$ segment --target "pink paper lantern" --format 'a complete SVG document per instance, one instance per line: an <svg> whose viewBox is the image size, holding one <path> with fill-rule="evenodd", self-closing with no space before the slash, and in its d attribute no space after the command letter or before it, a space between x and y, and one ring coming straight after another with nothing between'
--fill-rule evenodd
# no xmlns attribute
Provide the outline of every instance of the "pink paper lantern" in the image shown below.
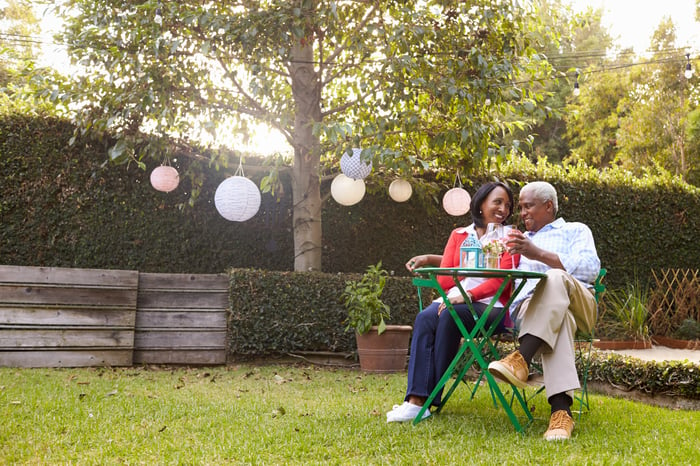
<svg viewBox="0 0 700 466"><path fill-rule="evenodd" d="M158 191L165 192L170 192L177 188L179 181L179 176L178 172L174 167L168 166L160 166L151 171L150 180L152 187Z"/></svg>
<svg viewBox="0 0 700 466"><path fill-rule="evenodd" d="M468 192L462 188L455 187L446 192L442 202L444 210L451 216L459 216L464 215L469 211L470 207L471 198Z"/></svg>

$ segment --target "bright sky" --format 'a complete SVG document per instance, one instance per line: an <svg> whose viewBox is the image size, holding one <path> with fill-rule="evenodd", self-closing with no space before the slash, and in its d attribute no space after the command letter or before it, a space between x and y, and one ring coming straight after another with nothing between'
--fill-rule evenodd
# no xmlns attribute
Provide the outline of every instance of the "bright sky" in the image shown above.
<svg viewBox="0 0 700 466"><path fill-rule="evenodd" d="M682 47L689 46L696 55L700 53L700 23L695 22L695 0L568 0L576 11L582 11L589 6L603 9L603 24L608 27L612 37L617 39L616 43L623 48L632 46L636 54L641 54L649 48L651 36L664 16L670 16L676 26L677 46Z"/></svg>

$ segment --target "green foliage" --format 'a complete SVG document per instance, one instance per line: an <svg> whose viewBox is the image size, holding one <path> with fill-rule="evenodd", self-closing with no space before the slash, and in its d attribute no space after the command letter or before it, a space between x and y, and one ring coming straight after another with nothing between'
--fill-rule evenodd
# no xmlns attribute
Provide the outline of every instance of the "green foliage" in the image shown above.
<svg viewBox="0 0 700 466"><path fill-rule="evenodd" d="M341 297L347 310L346 331L352 329L361 334L369 333L371 326L377 326L377 333L382 334L386 329L385 319L390 319L390 308L380 299L386 282L387 272L381 268L381 260L375 265L370 265L359 281L355 280L348 281Z"/></svg>
<svg viewBox="0 0 700 466"><path fill-rule="evenodd" d="M10 112L0 116L0 251L1 264L130 269L148 272L191 273L219 273L232 267L277 270L293 270L291 182L289 172L280 172L281 190L263 195L260 212L247 223L228 222L219 216L212 202L217 185L233 172L194 164L188 157L179 157L173 163L181 173L180 187L172 193L158 193L151 188L148 176L155 163L148 162L146 173L133 165L106 167L104 152L112 143L81 137L72 147L69 143L74 127L64 120L47 116L32 117ZM700 191L668 175L649 175L639 179L620 169L599 171L582 165L556 166L515 157L502 165L502 172L464 178L465 188L473 193L477 187L496 176L511 183L517 199L519 187L529 180L541 179L551 182L560 194L560 213L566 220L584 222L592 229L602 263L610 271L606 280L612 289L623 287L637 275L641 281L649 281L652 269L673 268L696 269L700 252L696 236L700 228ZM325 272L360 273L380 259L390 275L409 276L404 266L407 258L424 253L441 253L451 230L471 222L470 216L450 217L438 205L446 188L428 176L425 181L435 184L435 193L417 190L408 202L397 204L387 196L385 180L377 173L367 180L370 191L359 204L345 208L330 200L323 204L323 268ZM192 175L204 180L198 197L192 199ZM260 181L261 172L246 169L253 181ZM320 185L324 194L330 190L330 179ZM251 158L245 161L254 169L260 162Z"/></svg>
<svg viewBox="0 0 700 466"><path fill-rule="evenodd" d="M690 318L684 319L679 327L675 332L673 336L678 339L691 340L695 340L700 339L700 322L695 321L695 319Z"/></svg>
<svg viewBox="0 0 700 466"><path fill-rule="evenodd" d="M649 340L649 328L648 323L649 311L648 307L649 299L649 290L648 285L640 283L637 278L635 281L627 284L626 288L613 290L608 290L605 299L606 304L605 310L610 311L613 318L612 324L613 328L612 332L617 333L613 327L620 327L620 335L623 339L644 340ZM601 314L601 320L606 321L605 316ZM610 332L609 328L606 333Z"/></svg>
<svg viewBox="0 0 700 466"><path fill-rule="evenodd" d="M616 354L592 352L590 371L591 380L608 383L618 388L632 390L637 390L650 395L661 395L678 396L696 400L700 399L700 371L698 365L687 362L654 362L656 361L646 362Z"/></svg>
<svg viewBox="0 0 700 466"><path fill-rule="evenodd" d="M358 274L335 274L311 272L280 272L245 269L232 269L230 273L231 291L231 317L229 323L231 358L237 357L284 354L302 351L352 352L357 348L354 336L346 331L348 313L343 302L342 294L349 276L359 283L363 278ZM386 306L392 308L392 322L401 325L411 325L419 307L415 288L409 278L387 276L377 271L385 281L382 297Z"/></svg>
<svg viewBox="0 0 700 466"><path fill-rule="evenodd" d="M497 136L527 126L525 114L543 114L539 89L519 86L523 80L546 78L552 70L536 48L549 33L532 10L513 2L374 1L370 2L292 2L281 0L255 2L186 0L166 3L102 0L78 0L56 6L67 24L60 39L66 45L72 59L85 67L85 73L76 73L69 82L57 83L50 99L73 107L80 134L110 135L109 158L116 163L170 160L179 152L225 166L228 161L221 150L199 153L190 140L213 139L217 143L236 144L222 139L223 134L234 134L246 140L254 123L262 123L280 132L294 149L293 203L294 269L321 270L321 160L336 170L340 155L351 147L361 147L389 172L410 175L430 170L443 179L451 179L456 168L468 174L505 154L495 141ZM278 192L277 177L272 166L263 183L265 191ZM48 92L43 81L36 93ZM152 20L158 8L162 22Z"/></svg>

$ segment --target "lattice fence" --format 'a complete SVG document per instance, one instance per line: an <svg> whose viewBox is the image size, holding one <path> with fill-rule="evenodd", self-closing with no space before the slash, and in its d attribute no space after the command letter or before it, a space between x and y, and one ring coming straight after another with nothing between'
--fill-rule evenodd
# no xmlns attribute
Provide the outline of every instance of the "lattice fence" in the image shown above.
<svg viewBox="0 0 700 466"><path fill-rule="evenodd" d="M671 336L681 325L684 320L693 319L700 323L700 269L661 269L652 271L655 283L651 290L649 302L650 326L653 334Z"/></svg>

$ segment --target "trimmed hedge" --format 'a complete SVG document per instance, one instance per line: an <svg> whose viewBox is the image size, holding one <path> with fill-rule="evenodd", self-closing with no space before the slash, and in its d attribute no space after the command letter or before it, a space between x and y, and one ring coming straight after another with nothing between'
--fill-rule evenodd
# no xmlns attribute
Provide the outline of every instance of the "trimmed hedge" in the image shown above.
<svg viewBox="0 0 700 466"><path fill-rule="evenodd" d="M636 390L651 395L665 395L700 400L700 366L687 361L667 361L661 362L651 361L647 362L617 354L592 352L590 380L607 383L619 389Z"/></svg>
<svg viewBox="0 0 700 466"><path fill-rule="evenodd" d="M149 174L156 162L148 161L146 172L134 166L105 165L107 142L84 140L69 146L74 127L63 119L0 113L0 264L131 269L147 272L191 273L220 273L232 267L274 270L293 270L293 256L291 187L288 176L282 174L283 190L275 197L265 193L260 212L247 223L228 222L219 216L212 202L216 188L231 172L193 164L184 157L173 162L184 176L180 187L172 193L158 193L150 187ZM618 288L635 278L648 279L653 268L695 268L700 260L700 243L695 238L700 230L700 190L666 177L635 179L621 171L600 171L579 167L562 167L517 160L500 167L500 177L509 181L517 195L518 187L531 179L549 180L560 192L560 213L566 220L586 222L592 229L603 265L609 270L606 282L610 288ZM385 268L399 276L408 276L403 263L414 254L441 252L450 231L471 221L469 217L450 217L435 204L414 197L400 205L390 200L379 176L369 178L369 191L361 203L345 208L330 200L323 205L323 272L360 272L381 260ZM204 180L199 195L188 208L193 178ZM491 175L485 175L464 181L471 192ZM262 173L248 175L258 183ZM331 181L326 181L321 188L327 193Z"/></svg>
<svg viewBox="0 0 700 466"><path fill-rule="evenodd" d="M232 269L230 273L231 313L229 325L230 343L229 356L255 356L276 355L299 351L351 352L356 350L354 333L345 331L346 312L341 300L341 294L348 280L359 280L362 274L340 274L283 272L243 269ZM417 290L408 277L388 277L381 300L390 306L391 317L386 324L412 325L418 310ZM431 296L425 296L426 303Z"/></svg>

